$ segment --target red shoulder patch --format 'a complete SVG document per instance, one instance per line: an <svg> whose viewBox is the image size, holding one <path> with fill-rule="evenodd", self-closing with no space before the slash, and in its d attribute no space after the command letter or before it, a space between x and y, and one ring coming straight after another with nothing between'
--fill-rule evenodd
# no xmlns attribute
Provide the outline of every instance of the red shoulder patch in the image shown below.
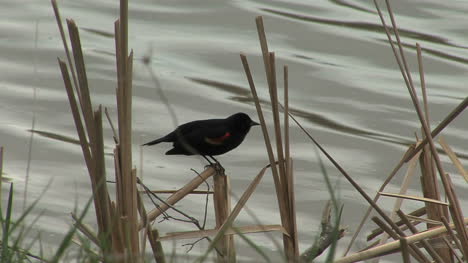
<svg viewBox="0 0 468 263"><path fill-rule="evenodd" d="M222 144L225 140L229 138L232 135L228 132L226 132L223 136L214 138L211 138L205 137L205 142L210 143L208 144L218 145Z"/></svg>

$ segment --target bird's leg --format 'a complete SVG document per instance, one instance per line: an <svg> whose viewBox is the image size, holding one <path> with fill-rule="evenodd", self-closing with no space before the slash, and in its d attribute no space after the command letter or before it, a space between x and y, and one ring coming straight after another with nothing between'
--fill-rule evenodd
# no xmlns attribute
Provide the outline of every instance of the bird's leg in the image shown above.
<svg viewBox="0 0 468 263"><path fill-rule="evenodd" d="M205 155L201 155L209 164L205 166L205 170L207 167L214 167L214 165L211 160L206 157Z"/></svg>
<svg viewBox="0 0 468 263"><path fill-rule="evenodd" d="M221 175L225 175L225 170L223 166L221 164L217 159L210 155L209 156L210 158L215 161L214 167L217 172Z"/></svg>

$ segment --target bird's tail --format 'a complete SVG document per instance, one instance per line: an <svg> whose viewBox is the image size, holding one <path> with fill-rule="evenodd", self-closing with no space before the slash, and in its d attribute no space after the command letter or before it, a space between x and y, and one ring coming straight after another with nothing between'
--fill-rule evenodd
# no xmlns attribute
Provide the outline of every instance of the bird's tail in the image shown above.
<svg viewBox="0 0 468 263"><path fill-rule="evenodd" d="M168 139L166 137L162 137L162 138L157 139L144 144L141 146L149 146L157 144L163 142L164 142Z"/></svg>

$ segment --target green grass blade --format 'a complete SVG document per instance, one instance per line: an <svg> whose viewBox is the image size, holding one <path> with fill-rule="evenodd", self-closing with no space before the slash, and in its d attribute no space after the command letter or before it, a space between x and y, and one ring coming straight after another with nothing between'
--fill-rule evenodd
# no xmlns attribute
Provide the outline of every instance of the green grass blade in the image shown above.
<svg viewBox="0 0 468 263"><path fill-rule="evenodd" d="M8 243L10 234L10 227L12 211L13 199L13 183L11 183L9 192L8 203L5 220L2 220L2 227L3 231L2 236L1 253L1 257L2 262L9 262L8 260L10 257L10 251L8 247Z"/></svg>

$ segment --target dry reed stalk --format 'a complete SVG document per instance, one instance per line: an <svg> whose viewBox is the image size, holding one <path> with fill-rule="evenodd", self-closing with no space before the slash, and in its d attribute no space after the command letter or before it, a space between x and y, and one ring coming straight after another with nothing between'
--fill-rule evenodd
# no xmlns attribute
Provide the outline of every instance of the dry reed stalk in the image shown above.
<svg viewBox="0 0 468 263"><path fill-rule="evenodd" d="M446 245L447 247L455 257L459 263L463 263L462 259L461 259L455 251L455 250L451 244L447 239L448 238L443 237L442 239Z"/></svg>
<svg viewBox="0 0 468 263"><path fill-rule="evenodd" d="M376 211L399 235L401 231L398 227L386 214L369 196L336 161L331 156L305 129L294 117L294 116L290 114L291 119L295 122L298 126L308 137L327 158L340 172L348 181L361 195Z"/></svg>
<svg viewBox="0 0 468 263"><path fill-rule="evenodd" d="M408 167L402 183L400 187L399 195L403 196L407 191L414 175L415 170L417 163L417 158L413 158L408 165ZM395 201L393 209L391 213L390 214L390 218L393 220L397 219L396 218L396 213L401 207L404 198L397 198ZM388 235L383 235L381 238L380 244L384 244L388 238ZM382 191L379 191L376 196L380 196L384 195Z"/></svg>
<svg viewBox="0 0 468 263"><path fill-rule="evenodd" d="M445 226L448 231L447 231L449 235L454 242L457 247L461 252L462 250L462 246L456 235L449 226L449 224L448 220L444 217L442 217L442 222L444 226ZM456 254L455 252L454 254Z"/></svg>
<svg viewBox="0 0 468 263"><path fill-rule="evenodd" d="M80 112L75 98L66 64L59 59L59 63L72 112L82 148L83 153L88 169L89 174L92 184L94 199L94 203L96 211L96 217L99 228L99 236L102 243L108 245L104 247L109 248L112 243L108 237L109 230L107 224L110 218L109 209L105 206L109 205L109 200L105 198L107 189L105 187L105 170L102 169L104 163L92 157L101 149L99 145L95 143L92 148L93 155L92 156L87 141L83 125L81 121ZM99 137L99 133L95 130L87 129L90 131L89 136L91 138ZM74 23L69 23L72 29L70 34L76 34L77 32L76 27L73 27ZM92 115L87 117L91 119L94 129L94 118ZM80 63L79 55L75 57L75 62ZM76 48L82 49L73 40L72 41ZM85 80L80 80L80 84L86 82ZM81 94L86 93L83 89ZM86 90L86 85L83 86ZM86 112L90 112L87 109Z"/></svg>
<svg viewBox="0 0 468 263"><path fill-rule="evenodd" d="M421 110L411 78L411 74L406 61L396 24L390 4L388 0L386 0L387 9L391 20L400 53L401 59L403 62L403 67L399 59L388 29L376 1L374 1L380 17L383 24L396 59L410 95L417 114L429 143L430 149L437 168L438 173L441 178L446 194L450 204L450 211L462 244L463 246L463 253L467 258L468 254L468 234L463 223L463 213L456 195L451 186L449 180L444 171L434 144L429 128Z"/></svg>
<svg viewBox="0 0 468 263"><path fill-rule="evenodd" d="M79 231L84 235L92 242L96 245L96 246L101 247L101 244L98 237L97 236L91 228L92 227L88 226L82 222L80 222L76 215L73 213L71 213L71 216L74 222L74 226L76 226Z"/></svg>
<svg viewBox="0 0 468 263"><path fill-rule="evenodd" d="M431 224L438 226L442 225L442 222L440 221L433 220L425 218L415 217L410 215L406 215L408 218L414 221L419 222L423 222Z"/></svg>
<svg viewBox="0 0 468 263"><path fill-rule="evenodd" d="M406 152L405 154L399 162L394 168L390 174L382 184L373 199L373 203L374 201L376 204L380 197L379 193L383 191L388 184L393 178L404 164L406 155L411 151L412 147L409 147ZM369 207L361 220L361 221L351 239L343 255L343 257L347 255L363 227L369 216L373 208L374 207L370 206ZM410 160L416 159L418 158L413 158ZM419 153L416 154L419 156Z"/></svg>
<svg viewBox="0 0 468 263"><path fill-rule="evenodd" d="M107 109L107 107L105 107L105 114L109 124L113 133L113 137L114 141L115 144L119 144L118 139L117 132L116 134L115 128L112 121Z"/></svg>
<svg viewBox="0 0 468 263"><path fill-rule="evenodd" d="M428 126L430 126L430 124L429 119L430 121L429 115L428 102L426 89L424 72L422 58L422 53L420 45L416 43L417 54L419 70L420 82L422 92L425 118L427 122Z"/></svg>
<svg viewBox="0 0 468 263"><path fill-rule="evenodd" d="M292 187L287 184L292 180L288 179L288 174L290 170L286 167L283 148L279 116L279 105L277 93L275 57L274 53L269 52L262 17L258 16L256 19L257 30L263 57L265 71L268 84L274 122L277 153L279 168L272 166L272 171L282 224L290 233L296 231L295 222L295 217L292 216L290 195L289 191ZM256 106L257 112L261 121L264 138L267 149L270 162L273 166L275 159L269 139L268 131L264 125L263 115L248 64L246 57L241 53L241 58ZM296 240L295 232L292 239L283 235L283 243L287 260L291 262L298 258L299 252ZM289 154L289 140L286 152ZM287 78L284 85L287 85ZM284 75L287 77L287 71ZM288 163L289 157L286 161Z"/></svg>
<svg viewBox="0 0 468 263"><path fill-rule="evenodd" d="M467 97L448 114L438 125L431 133L431 137L435 137L449 124L461 113L465 110L468 105L468 97ZM426 138L421 142L422 143L412 150L412 152L407 155L406 160L407 161L410 159L417 153L428 143L428 139Z"/></svg>
<svg viewBox="0 0 468 263"><path fill-rule="evenodd" d="M265 173L267 168L272 165L268 165L263 168L250 184L247 189L246 189L237 203L221 227L219 227L215 236L208 247L207 252L198 259L197 262L204 262L209 252L216 248L218 243L224 236L225 231L231 227L235 219L243 208L258 185L263 177Z"/></svg>
<svg viewBox="0 0 468 263"><path fill-rule="evenodd" d="M150 242L152 249L154 258L156 263L165 263L166 261L163 253L163 249L161 244L162 243L158 241L159 237L159 233L157 229L155 229L148 233L148 238Z"/></svg>
<svg viewBox="0 0 468 263"><path fill-rule="evenodd" d="M375 223L385 232L391 237L395 240L406 237L405 233L401 234L397 233L388 226L380 219L376 217L372 217L373 218L371 220ZM408 249L409 252L417 261L422 262L429 262L429 261L425 256L418 248L415 244L408 244L409 248Z"/></svg>
<svg viewBox="0 0 468 263"><path fill-rule="evenodd" d="M280 225L249 225L247 226L243 226L233 227L227 228L224 234L225 238L227 236L239 234L257 233L266 232L280 232L284 234L288 235L287 231ZM172 240L191 239L198 239L206 237L214 236L214 235L218 234L218 229L205 229L207 230L190 231L178 232L174 232L166 233L166 235L157 239L160 241ZM219 244L217 247L220 248Z"/></svg>
<svg viewBox="0 0 468 263"><path fill-rule="evenodd" d="M448 203L433 199L415 196L398 194L381 192L380 191L380 195L389 197L393 197L397 198L406 199L424 202L427 203L436 204L445 206L449 206L449 204Z"/></svg>
<svg viewBox="0 0 468 263"><path fill-rule="evenodd" d="M295 258L299 258L299 247L297 226L296 219L295 191L294 183L293 166L293 161L290 155L290 149L289 126L289 87L288 66L285 65L283 68L284 96L284 105L283 109L284 113L284 133L285 149L284 147L285 154L284 154L286 162L285 163L285 168L286 176L288 180L288 188L289 198L288 196L289 203L291 223L291 229L290 233L293 240L293 244L295 244Z"/></svg>
<svg viewBox="0 0 468 263"><path fill-rule="evenodd" d="M117 189L121 190L122 203L117 203L121 218L127 218L123 224L125 230L127 229L128 236L126 235L127 242L124 243L131 246L126 248L131 257L137 259L139 251L138 232L138 223L136 189L136 174L132 168L132 149L131 142L132 136L131 132L132 122L131 113L132 103L132 71L133 51L128 55L128 4L127 0L120 0L120 17L115 23L116 58L118 86L117 91L118 124L119 142L119 158L118 169L120 170L122 186Z"/></svg>
<svg viewBox="0 0 468 263"><path fill-rule="evenodd" d="M151 230L151 226L148 223L146 210L144 206L143 200L142 200L140 192L137 192L137 207L139 215L143 223L144 227L145 230L140 231L140 244L141 242L140 253L141 255L145 255L146 247L146 240Z"/></svg>
<svg viewBox="0 0 468 263"><path fill-rule="evenodd" d="M179 190L152 190L149 192L156 194L172 194L178 191ZM198 190L194 190L188 193L189 194L202 194L200 195L213 194L214 192L215 191ZM142 193L146 193L146 191L144 190L140 190L137 192Z"/></svg>
<svg viewBox="0 0 468 263"><path fill-rule="evenodd" d="M346 257L340 258L333 263L349 263L358 261L362 261L377 257L388 252L396 250L400 248L400 242L401 241L397 240L371 249L350 255ZM431 238L447 232L447 228L444 226L433 228L432 229L412 235L406 237L408 242L409 243L413 243L421 241L421 240ZM449 226L450 230L455 228L455 224L450 224ZM464 218L464 225L468 224L468 218Z"/></svg>
<svg viewBox="0 0 468 263"><path fill-rule="evenodd" d="M99 244L103 251L105 259L116 260L120 262L137 262L141 260L139 248L140 241L138 235L137 193L136 188L136 170L132 169L131 146L131 112L133 53L128 54L128 0L121 0L120 18L115 24L116 53L118 86L117 91L118 125L118 138L107 111L106 115L114 133L114 140L119 143L114 151L117 202L110 201L106 183L106 176L104 156L104 147L102 127L102 110L100 106L95 113L93 110L78 29L73 20L67 20L69 33L77 76L74 80L79 103L77 103L66 65L63 61L59 61L72 112L92 186L98 227ZM73 68L56 1L52 0L52 4L70 65ZM83 116L84 126L80 116Z"/></svg>
<svg viewBox="0 0 468 263"><path fill-rule="evenodd" d="M425 215L426 213L425 207L422 207L412 212L408 215L406 216L410 216L417 217ZM367 236L367 241L369 241L373 239L383 233L383 231L379 228L373 230L370 232L372 233ZM404 225L403 221L401 220L397 221L394 223L398 226L400 226Z"/></svg>
<svg viewBox="0 0 468 263"><path fill-rule="evenodd" d="M67 19L67 22L69 33L73 53L78 80L81 97L77 97L80 99L81 98L80 104L90 145L95 145L94 136L94 126L92 109L92 105L89 91L88 84L87 76L85 66L78 29L76 23L71 19Z"/></svg>
<svg viewBox="0 0 468 263"><path fill-rule="evenodd" d="M81 101L81 95L77 80L77 79L74 67L72 61L68 45L62 23L62 21L58 7L56 0L51 0L51 2L54 12L56 20L59 30L67 59L69 65L71 70L73 81L75 87L75 91L76 91L79 98L80 103Z"/></svg>
<svg viewBox="0 0 468 263"><path fill-rule="evenodd" d="M216 173L213 178L214 182L214 196L213 194L215 212L216 228L217 230L221 227L228 217L231 210L230 201L230 194L231 190L230 188L229 177L220 173ZM234 241L232 235L225 235L223 239L218 242L217 247L221 253L217 253L218 262L236 262L235 255Z"/></svg>
<svg viewBox="0 0 468 263"><path fill-rule="evenodd" d="M198 176L195 177L188 183L166 199L164 203L160 206L154 209L148 213L148 221L150 222L154 221L157 217L170 208L170 206L175 204L195 189L201 184L206 181L209 177L217 173L211 166L203 172ZM139 222L138 229L143 229L143 222Z"/></svg>
<svg viewBox="0 0 468 263"><path fill-rule="evenodd" d="M445 141L443 137L441 136L439 139L439 143L454 165L462 176L464 177L465 181L467 181L468 183L468 173L464 168L462 164L455 154L451 148Z"/></svg>
<svg viewBox="0 0 468 263"><path fill-rule="evenodd" d="M422 154L420 158L421 170L421 184L424 196L433 199L440 200L440 192L437 180L437 177L434 165L430 151L427 146L422 148ZM423 66L422 59L422 54L420 45L416 43L417 54L421 86L426 123L429 130L430 130L430 123L427 94L426 89ZM442 215L448 216L448 208L435 205L429 203L425 203L427 210L427 218L435 220L441 220ZM437 248L437 252L441 255L444 260L450 262L452 261L451 253L449 249L443 248ZM427 224L427 227L430 228L436 225ZM423 137L426 137L423 132Z"/></svg>
<svg viewBox="0 0 468 263"><path fill-rule="evenodd" d="M286 229L290 230L290 225L288 203L286 202L287 192L286 180L282 180L282 176L284 179L284 163L280 159L280 170L274 165L275 159L263 116L251 75L246 58L242 53L241 57L255 102L258 115L261 122L263 135L265 142L270 162L272 166L272 173L275 185L276 194L279 207L282 224ZM268 84L275 123L275 128L277 144L277 151L282 145L278 147L278 141L281 141L280 133L277 127L279 127L279 120L277 112L275 109L278 105L274 97L276 90L276 75L275 68L272 64L271 58L275 59L273 54L272 56L268 50L268 46L264 29L262 17L258 16L256 19L257 30L259 38L264 62L264 66ZM289 261L293 260L295 256L293 240L290 240L287 236L283 236L283 243L287 259ZM282 158L283 153L278 151L278 158Z"/></svg>
<svg viewBox="0 0 468 263"><path fill-rule="evenodd" d="M409 247L405 237L402 237L399 239L401 244L401 249L403 261L405 263L409 263L411 262L409 254Z"/></svg>
<svg viewBox="0 0 468 263"><path fill-rule="evenodd" d="M442 263L446 262L442 259L429 242L424 239L420 242L425 249L437 263ZM412 234L416 234L419 232L413 224L409 221L408 217L400 210L398 210L397 213L400 218L412 233Z"/></svg>

